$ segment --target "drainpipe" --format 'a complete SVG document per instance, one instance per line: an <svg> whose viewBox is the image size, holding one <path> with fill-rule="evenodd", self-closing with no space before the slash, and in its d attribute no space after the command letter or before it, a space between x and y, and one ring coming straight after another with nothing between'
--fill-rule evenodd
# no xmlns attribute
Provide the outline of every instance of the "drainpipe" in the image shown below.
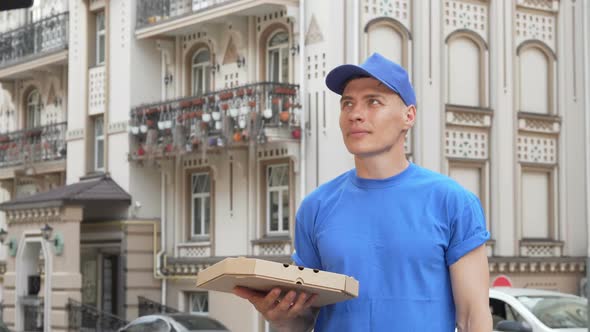
<svg viewBox="0 0 590 332"><path fill-rule="evenodd" d="M589 27L590 13L590 5L587 0L581 3L583 7L583 46L584 72L584 106L585 128L585 153L585 162L586 170L585 174L586 200L590 199L590 44ZM590 294L590 268L590 204L586 204L587 242L586 276L586 297L588 298ZM588 306L588 313L590 316L590 306ZM588 329L590 332L590 321L589 323Z"/></svg>
<svg viewBox="0 0 590 332"><path fill-rule="evenodd" d="M300 88L299 88L301 108L300 117L300 124L302 128L302 132L300 144L300 165L299 169L300 183L300 200L302 201L306 194L306 140L307 134L306 117L305 119L306 112L305 108L306 102L306 81L304 76L305 74L305 55L306 51L305 42L305 0L299 0L299 43L300 47L299 62L299 82Z"/></svg>
<svg viewBox="0 0 590 332"><path fill-rule="evenodd" d="M161 224L160 233L161 247L159 251L156 256L156 262L157 266L156 273L162 276L161 291L161 303L166 306L167 279L163 277L161 272L162 266L162 257L165 252L166 248L166 222L167 218L166 199L166 193L167 181L166 171L162 168L161 177L161 217L160 226Z"/></svg>

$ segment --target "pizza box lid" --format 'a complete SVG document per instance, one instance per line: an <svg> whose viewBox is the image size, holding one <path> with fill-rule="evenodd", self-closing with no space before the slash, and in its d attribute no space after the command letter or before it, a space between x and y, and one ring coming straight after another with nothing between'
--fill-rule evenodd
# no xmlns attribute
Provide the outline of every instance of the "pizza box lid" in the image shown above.
<svg viewBox="0 0 590 332"><path fill-rule="evenodd" d="M359 283L354 278L340 274L270 261L260 259L240 257L235 258L229 257L203 270L198 273L196 286L199 288L223 292L232 292L235 286L240 286L262 291L268 291L276 287L286 290L295 290L319 295L314 304L318 307L351 299L358 296Z"/></svg>

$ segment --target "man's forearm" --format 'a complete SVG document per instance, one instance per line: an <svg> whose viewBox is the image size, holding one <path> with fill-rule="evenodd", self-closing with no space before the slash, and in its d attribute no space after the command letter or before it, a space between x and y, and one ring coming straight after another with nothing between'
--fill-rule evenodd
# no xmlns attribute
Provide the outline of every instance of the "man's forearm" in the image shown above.
<svg viewBox="0 0 590 332"><path fill-rule="evenodd" d="M276 330L280 332L308 332L313 330L317 316L319 312L319 308L313 308L313 307L306 310L299 316L289 321L277 323L271 323L271 326Z"/></svg>
<svg viewBox="0 0 590 332"><path fill-rule="evenodd" d="M469 314L464 320L459 320L457 326L457 332L487 332L491 331L493 325L491 315L489 311L485 310L480 310L476 313Z"/></svg>

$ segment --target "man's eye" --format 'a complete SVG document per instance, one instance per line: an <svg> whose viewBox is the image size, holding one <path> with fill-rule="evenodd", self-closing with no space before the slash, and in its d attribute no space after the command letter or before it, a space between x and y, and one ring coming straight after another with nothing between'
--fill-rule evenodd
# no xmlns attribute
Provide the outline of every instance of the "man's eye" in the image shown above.
<svg viewBox="0 0 590 332"><path fill-rule="evenodd" d="M381 103L376 99L370 99L369 101L370 105L378 105Z"/></svg>
<svg viewBox="0 0 590 332"><path fill-rule="evenodd" d="M342 106L345 107L350 107L352 106L352 102L348 101L346 102L344 102Z"/></svg>

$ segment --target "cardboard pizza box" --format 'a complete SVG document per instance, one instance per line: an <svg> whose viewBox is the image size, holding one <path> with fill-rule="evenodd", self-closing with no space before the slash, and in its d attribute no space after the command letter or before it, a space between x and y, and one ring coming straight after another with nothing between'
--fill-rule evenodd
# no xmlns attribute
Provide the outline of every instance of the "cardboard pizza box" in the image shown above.
<svg viewBox="0 0 590 332"><path fill-rule="evenodd" d="M351 299L358 296L359 283L354 278L340 274L259 259L239 257L237 258L227 258L198 273L196 286L199 288L223 292L231 292L235 286L242 286L261 291L268 291L276 287L286 290L293 290L306 292L310 294L319 294L313 306L322 306Z"/></svg>

